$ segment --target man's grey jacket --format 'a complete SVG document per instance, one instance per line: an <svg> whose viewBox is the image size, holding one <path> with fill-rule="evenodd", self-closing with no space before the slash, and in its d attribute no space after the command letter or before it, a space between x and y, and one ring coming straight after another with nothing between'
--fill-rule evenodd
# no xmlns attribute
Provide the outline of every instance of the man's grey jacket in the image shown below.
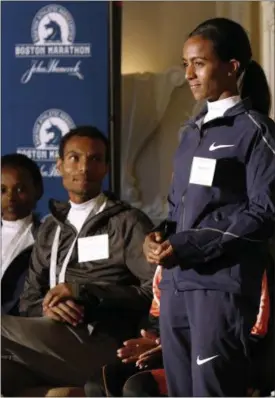
<svg viewBox="0 0 275 398"><path fill-rule="evenodd" d="M123 339L135 332L138 324L142 317L147 314L152 298L152 281L154 269L146 260L143 254L142 247L145 236L153 228L150 220L145 214L125 203L118 200L111 194L106 194L108 198L105 209L100 214L88 216L79 234L79 238L103 234L109 234L109 259L78 263L77 246L76 244L66 271L65 282L72 284L76 298L85 308L85 323L94 324L95 330L111 332L116 337ZM57 226L61 227L57 260L57 277L59 273L65 257L77 233L76 229L66 220L71 204L50 200L50 214L41 226L33 250L30 265L29 273L26 279L24 291L21 297L20 306L20 315L32 317L42 316L42 302L49 289L50 263L52 246Z"/></svg>

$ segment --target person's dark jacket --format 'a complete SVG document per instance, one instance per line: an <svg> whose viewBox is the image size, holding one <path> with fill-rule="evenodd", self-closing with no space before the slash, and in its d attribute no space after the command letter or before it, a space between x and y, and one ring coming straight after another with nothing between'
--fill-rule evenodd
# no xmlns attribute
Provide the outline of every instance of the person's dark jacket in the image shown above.
<svg viewBox="0 0 275 398"><path fill-rule="evenodd" d="M19 254L16 257L11 263L5 272L2 278L1 285L1 314L7 314L17 316L19 315L19 300L23 290L26 276L28 271L30 259L33 247L33 244L24 250ZM34 218L32 230L33 237L35 241L37 235L38 229L40 225L38 219Z"/></svg>
<svg viewBox="0 0 275 398"><path fill-rule="evenodd" d="M142 247L145 236L152 228L152 222L145 214L108 194L108 199L105 209L98 215L88 216L78 237L85 237L107 233L109 237L109 259L103 260L78 263L77 250L76 244L66 271L65 281L71 284L78 301L85 306L85 321L105 330L112 329L113 334L124 327L132 334L131 324L136 326L141 317L145 315L149 309L152 298L152 280L155 269L146 260L143 254ZM69 203L50 201L50 214L46 219L40 229L33 251L28 276L26 280L24 292L21 298L20 311L23 316L42 316L42 302L49 289L49 270L52 245L57 226L61 225L61 230L57 263L57 275L58 275L66 255L77 233L76 229L66 220L70 207Z"/></svg>
<svg viewBox="0 0 275 398"><path fill-rule="evenodd" d="M169 194L170 212L169 219L177 223L177 230L168 237L174 250L176 266L164 271L161 286L162 290L167 288L183 290L210 289L245 295L253 299L256 304L259 302L262 274L268 262L268 240L275 234L275 124L270 118L253 110L249 99L245 99L226 111L223 116L202 124L207 109L203 110L197 117L187 122L181 141L175 155L173 180ZM216 163L214 177L211 186L190 182L191 167L194 157L207 159Z"/></svg>

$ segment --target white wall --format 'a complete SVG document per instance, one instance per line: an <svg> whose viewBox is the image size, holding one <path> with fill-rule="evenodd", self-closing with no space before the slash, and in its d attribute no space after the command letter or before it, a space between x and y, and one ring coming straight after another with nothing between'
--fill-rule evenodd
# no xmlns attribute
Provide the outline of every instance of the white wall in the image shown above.
<svg viewBox="0 0 275 398"><path fill-rule="evenodd" d="M275 1L262 1L261 4L260 14L261 20L261 36L260 34L261 42L261 62L267 76L270 87L272 97L272 101L271 118L275 119Z"/></svg>
<svg viewBox="0 0 275 398"><path fill-rule="evenodd" d="M129 112L135 112L131 101L135 84L129 84L129 80L135 80L131 74L151 72L150 79L156 76L158 93L161 97L161 88L165 83L165 71L174 66L180 65L181 61L183 43L189 32L204 20L215 16L216 8L216 3L212 2L138 1L124 1L123 6L122 54L122 72L125 76L122 89L124 112L122 116L122 157L122 169L128 171L133 169L135 192L139 197L134 199L133 190L129 189L129 182L122 181L122 196L127 199L142 207L152 204L156 198L166 198L172 171L172 158L178 143L178 132L180 125L191 115L195 103L186 85L175 88L162 119L157 127L149 134L145 134L141 152L130 166L127 157L137 142L133 139L129 125ZM143 112L152 112L149 103ZM152 94L151 99L153 103L158 101ZM127 146L129 135L131 141L129 149ZM167 95L168 90L163 90L163 96ZM138 80L144 76L137 76Z"/></svg>
<svg viewBox="0 0 275 398"><path fill-rule="evenodd" d="M216 2L194 1L125 1L123 4L123 18L122 41L123 54L122 59L122 73L149 72L161 72L172 65L179 64L181 60L181 52L184 41L189 32L199 23L208 18L215 17Z"/></svg>

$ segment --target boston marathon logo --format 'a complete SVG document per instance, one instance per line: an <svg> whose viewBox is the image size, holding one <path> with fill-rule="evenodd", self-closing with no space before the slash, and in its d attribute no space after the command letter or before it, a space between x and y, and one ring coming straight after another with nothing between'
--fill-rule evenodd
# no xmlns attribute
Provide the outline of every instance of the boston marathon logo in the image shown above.
<svg viewBox="0 0 275 398"><path fill-rule="evenodd" d="M66 8L60 5L53 4L44 7L38 11L34 18L31 29L31 33L33 44L17 44L15 47L15 56L18 58L33 58L29 69L22 75L21 82L24 84L29 82L34 74L48 74L52 73L67 74L82 79L84 78L80 70L82 60L78 60L72 65L62 65L61 58L83 58L91 56L91 43L74 43L76 31L75 24L72 16Z"/></svg>
<svg viewBox="0 0 275 398"><path fill-rule="evenodd" d="M51 109L42 113L35 122L33 130L33 139L34 147L26 147L18 148L17 152L25 155L37 162L42 162L43 163L40 168L43 177L52 177L59 176L55 163L58 156L58 149L61 138L71 129L75 126L73 121L69 115L61 110L57 109Z"/></svg>

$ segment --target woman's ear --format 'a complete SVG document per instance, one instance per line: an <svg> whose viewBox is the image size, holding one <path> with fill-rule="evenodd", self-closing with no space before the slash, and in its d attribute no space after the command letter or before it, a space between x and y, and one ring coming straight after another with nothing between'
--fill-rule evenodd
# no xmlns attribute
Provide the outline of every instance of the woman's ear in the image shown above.
<svg viewBox="0 0 275 398"><path fill-rule="evenodd" d="M228 76L235 76L233 75L237 76L239 75L240 67L240 62L238 60L234 59L232 59L231 61L230 59L229 65L230 63L229 69Z"/></svg>

